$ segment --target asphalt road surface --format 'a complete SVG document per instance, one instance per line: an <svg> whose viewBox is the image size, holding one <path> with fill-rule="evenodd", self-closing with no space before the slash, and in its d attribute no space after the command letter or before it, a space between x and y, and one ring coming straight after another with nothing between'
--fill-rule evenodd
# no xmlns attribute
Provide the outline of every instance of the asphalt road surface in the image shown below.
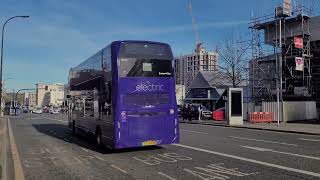
<svg viewBox="0 0 320 180"><path fill-rule="evenodd" d="M130 179L147 179L182 180L239 179L320 179L320 136L314 136L283 133L225 127L220 127L191 124L180 124L181 144L154 146L117 151L112 151L95 147L93 138L85 134L75 137L71 133L67 128L67 119L64 115L37 114L27 114L15 117L8 117L13 140L10 140L15 176L23 176L28 180L38 179L63 180L71 180ZM19 174L19 163L21 168Z"/></svg>

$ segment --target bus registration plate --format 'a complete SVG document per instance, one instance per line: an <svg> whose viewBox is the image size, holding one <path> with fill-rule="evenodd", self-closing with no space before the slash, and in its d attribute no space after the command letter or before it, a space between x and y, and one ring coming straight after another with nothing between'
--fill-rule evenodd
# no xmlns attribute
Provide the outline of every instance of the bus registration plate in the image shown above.
<svg viewBox="0 0 320 180"><path fill-rule="evenodd" d="M142 145L145 146L155 145L158 143L155 141L150 141L152 140L148 141L142 142Z"/></svg>

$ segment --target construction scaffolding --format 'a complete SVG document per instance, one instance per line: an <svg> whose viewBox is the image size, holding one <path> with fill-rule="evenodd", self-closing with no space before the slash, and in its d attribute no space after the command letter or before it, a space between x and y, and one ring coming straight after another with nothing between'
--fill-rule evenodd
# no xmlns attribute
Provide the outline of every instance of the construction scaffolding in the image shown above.
<svg viewBox="0 0 320 180"><path fill-rule="evenodd" d="M251 42L252 50L252 59L250 63L250 73L249 78L252 91L253 101L257 102L266 101L275 101L278 88L280 92L280 100L304 100L309 99L312 95L312 81L311 58L312 58L311 43L310 36L311 38L310 24L311 10L301 5L297 5L293 10L291 16L278 16L274 14L253 18L250 23L249 27L252 33L252 38ZM304 64L302 69L297 69L296 57L302 58ZM296 42L297 38L302 40L302 47L297 47ZM262 44L262 35L264 37L264 41Z"/></svg>

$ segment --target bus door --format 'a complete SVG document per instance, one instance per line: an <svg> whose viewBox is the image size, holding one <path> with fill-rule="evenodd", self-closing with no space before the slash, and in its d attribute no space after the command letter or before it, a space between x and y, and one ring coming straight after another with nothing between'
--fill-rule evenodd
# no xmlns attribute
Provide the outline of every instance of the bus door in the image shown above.
<svg viewBox="0 0 320 180"><path fill-rule="evenodd" d="M97 123L99 124L101 128L102 134L106 140L113 141L114 135L114 126L113 111L111 97L111 82L108 82L107 84L106 82L104 88L101 89L101 93L99 97L99 101L98 105L99 107L99 111L100 117Z"/></svg>

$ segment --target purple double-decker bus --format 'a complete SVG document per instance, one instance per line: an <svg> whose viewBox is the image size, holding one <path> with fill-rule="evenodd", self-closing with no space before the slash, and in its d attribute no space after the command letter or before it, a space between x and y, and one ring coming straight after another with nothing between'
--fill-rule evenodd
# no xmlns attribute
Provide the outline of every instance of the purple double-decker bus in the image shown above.
<svg viewBox="0 0 320 180"><path fill-rule="evenodd" d="M97 145L104 145L110 148L115 149L144 146L179 143L179 125L177 112L173 58L171 49L168 44L148 41L115 41L98 52L77 66L71 69L69 73L69 85L70 89L69 108L69 127L75 135L81 131L93 134L95 136Z"/></svg>

